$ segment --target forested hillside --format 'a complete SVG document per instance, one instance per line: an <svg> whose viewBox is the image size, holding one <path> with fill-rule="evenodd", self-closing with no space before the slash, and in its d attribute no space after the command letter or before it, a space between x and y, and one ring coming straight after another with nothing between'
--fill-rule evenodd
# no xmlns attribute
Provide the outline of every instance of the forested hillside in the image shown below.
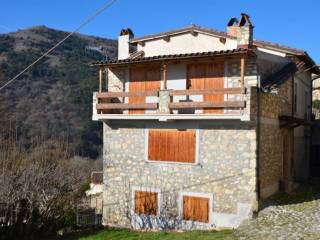
<svg viewBox="0 0 320 240"><path fill-rule="evenodd" d="M101 124L91 120L92 104L92 92L98 89L97 69L90 67L89 64L93 61L116 57L116 41L107 39L77 34L72 36L56 49L47 57L13 83L0 92L0 128L7 128L11 125L17 133L18 139L27 149L32 138L41 136L44 140L53 137L63 138L69 142L69 147L77 154L94 158L98 156L100 150L102 137ZM50 29L44 26L40 26L7 34L0 35L0 85L1 85L31 63L56 43L66 36L67 32Z"/></svg>

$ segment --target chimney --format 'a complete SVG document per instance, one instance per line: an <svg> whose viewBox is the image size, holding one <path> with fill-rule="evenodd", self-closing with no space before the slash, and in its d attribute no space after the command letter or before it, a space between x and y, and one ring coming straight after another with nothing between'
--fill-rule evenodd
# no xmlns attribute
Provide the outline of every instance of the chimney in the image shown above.
<svg viewBox="0 0 320 240"><path fill-rule="evenodd" d="M237 25L239 21L238 20L236 17L232 17L229 21L227 25L227 34L231 36L236 37L237 35Z"/></svg>
<svg viewBox="0 0 320 240"><path fill-rule="evenodd" d="M121 30L120 35L118 38L118 58L119 60L128 58L129 57L131 52L130 49L130 42L129 44L130 39L134 37L134 35L131 29L130 28L126 28Z"/></svg>
<svg viewBox="0 0 320 240"><path fill-rule="evenodd" d="M237 38L237 47L240 48L248 48L252 47L253 43L253 30L254 26L252 24L248 15L244 13L241 13L241 17L239 22L238 19L234 17L229 20L227 27L227 31L228 35L232 36Z"/></svg>

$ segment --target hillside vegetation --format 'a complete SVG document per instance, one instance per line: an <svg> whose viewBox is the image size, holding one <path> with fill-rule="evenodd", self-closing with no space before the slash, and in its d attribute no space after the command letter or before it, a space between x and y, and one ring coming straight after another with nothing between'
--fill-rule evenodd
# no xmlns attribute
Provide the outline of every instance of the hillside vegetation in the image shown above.
<svg viewBox="0 0 320 240"><path fill-rule="evenodd" d="M88 65L94 61L116 57L116 41L90 36L75 34L67 40L47 57L22 76L16 81L0 92L0 126L7 129L9 125L15 126L17 135L21 144L27 148L30 144L31 139L35 136L40 136L45 139L60 137L68 140L70 149L75 153L93 158L98 156L101 144L101 124L91 120L92 104L92 92L98 89L98 70ZM0 34L0 81L1 85L31 63L69 33L48 28L44 26L39 26L7 34Z"/></svg>

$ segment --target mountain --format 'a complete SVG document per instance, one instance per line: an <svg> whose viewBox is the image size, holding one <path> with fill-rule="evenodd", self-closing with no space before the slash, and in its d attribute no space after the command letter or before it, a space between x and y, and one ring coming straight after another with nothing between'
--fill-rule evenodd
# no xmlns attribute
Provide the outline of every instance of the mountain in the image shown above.
<svg viewBox="0 0 320 240"><path fill-rule="evenodd" d="M37 64L0 92L0 128L8 128L9 125L14 127L21 144L27 148L35 137L40 137L44 140L54 137L62 138L70 143L71 150L80 155L94 158L98 156L102 142L102 135L101 124L91 120L92 104L92 93L98 89L98 70L89 66L91 62L108 58L113 59L117 54L117 42L113 40L79 34L74 34L43 60ZM0 86L13 77L67 35L67 32L51 29L44 26L39 26L11 33L0 35Z"/></svg>

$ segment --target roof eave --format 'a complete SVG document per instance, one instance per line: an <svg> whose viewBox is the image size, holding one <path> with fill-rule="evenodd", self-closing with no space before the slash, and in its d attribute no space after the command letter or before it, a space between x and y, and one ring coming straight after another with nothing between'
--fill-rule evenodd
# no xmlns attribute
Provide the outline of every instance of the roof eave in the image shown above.
<svg viewBox="0 0 320 240"><path fill-rule="evenodd" d="M172 55L168 55L158 56L157 58L153 57L138 59L129 59L121 60L121 62L96 62L91 64L91 66L98 66L115 67L136 64L160 62L179 61L187 61L193 59L219 58L243 55L244 56L251 57L255 57L256 55L254 51L250 49L235 49L237 50L226 52L221 52L213 53L215 52L210 53L194 54L187 55L187 54Z"/></svg>

